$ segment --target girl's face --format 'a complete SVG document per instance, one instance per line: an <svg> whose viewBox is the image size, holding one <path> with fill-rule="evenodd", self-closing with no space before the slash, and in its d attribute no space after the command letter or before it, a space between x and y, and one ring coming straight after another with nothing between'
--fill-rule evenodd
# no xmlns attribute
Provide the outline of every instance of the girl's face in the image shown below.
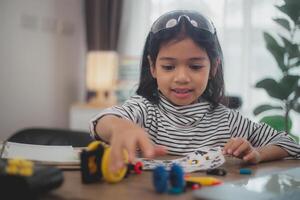
<svg viewBox="0 0 300 200"><path fill-rule="evenodd" d="M195 103L205 90L208 82L210 72L211 64L208 56L206 51L198 46L193 40L187 37L182 40L178 41L173 40L160 46L155 66L151 65L151 72L153 77L157 79L158 88L167 99L176 105L187 105Z"/></svg>

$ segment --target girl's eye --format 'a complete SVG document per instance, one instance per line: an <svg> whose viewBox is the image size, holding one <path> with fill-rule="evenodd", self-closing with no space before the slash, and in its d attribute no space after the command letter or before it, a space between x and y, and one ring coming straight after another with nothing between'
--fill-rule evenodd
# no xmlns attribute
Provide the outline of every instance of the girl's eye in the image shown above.
<svg viewBox="0 0 300 200"><path fill-rule="evenodd" d="M174 69L176 67L172 65L162 65L162 68L167 71L170 71Z"/></svg>
<svg viewBox="0 0 300 200"><path fill-rule="evenodd" d="M198 70L202 68L204 66L200 65L190 65L190 68L193 70Z"/></svg>

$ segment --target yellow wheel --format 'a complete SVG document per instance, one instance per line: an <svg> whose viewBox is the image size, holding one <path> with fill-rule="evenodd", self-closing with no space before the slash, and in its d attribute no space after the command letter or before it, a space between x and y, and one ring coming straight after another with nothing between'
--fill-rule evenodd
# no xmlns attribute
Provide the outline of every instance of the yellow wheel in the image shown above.
<svg viewBox="0 0 300 200"><path fill-rule="evenodd" d="M87 150L90 151L96 150L97 149L99 145L103 145L103 143L99 141L95 141L91 142L87 147Z"/></svg>
<svg viewBox="0 0 300 200"><path fill-rule="evenodd" d="M116 183L122 180L125 176L127 172L127 166L124 167L116 172L112 173L108 168L109 158L110 160L110 153L111 149L112 148L108 147L106 148L105 148L103 156L102 161L101 167L104 180L110 183ZM124 150L124 162L127 163L128 163L128 156L126 152Z"/></svg>

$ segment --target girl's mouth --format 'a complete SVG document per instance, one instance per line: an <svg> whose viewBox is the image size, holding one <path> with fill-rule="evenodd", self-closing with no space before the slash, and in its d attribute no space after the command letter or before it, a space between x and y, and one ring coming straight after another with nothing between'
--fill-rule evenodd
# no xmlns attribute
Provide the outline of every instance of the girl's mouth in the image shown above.
<svg viewBox="0 0 300 200"><path fill-rule="evenodd" d="M182 88L176 88L174 89L170 89L174 92L179 93L187 93L192 91L192 89Z"/></svg>
<svg viewBox="0 0 300 200"><path fill-rule="evenodd" d="M189 96L193 90L192 89L188 89L184 88L183 89L179 88L174 88L176 89L171 89L171 90L177 98L185 98L189 97Z"/></svg>

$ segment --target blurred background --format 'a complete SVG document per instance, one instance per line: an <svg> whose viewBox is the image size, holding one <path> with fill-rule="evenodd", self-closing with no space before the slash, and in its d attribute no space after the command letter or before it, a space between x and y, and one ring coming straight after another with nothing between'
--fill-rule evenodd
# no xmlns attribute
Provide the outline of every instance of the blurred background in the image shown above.
<svg viewBox="0 0 300 200"><path fill-rule="evenodd" d="M138 83L140 58L146 37L151 25L157 17L166 12L175 9L192 9L200 11L211 19L215 24L223 50L225 63L224 69L227 96L239 97L242 103L239 109L242 114L256 121L259 119L252 112L258 105L274 101L264 90L256 88L255 84L260 80L269 76L280 77L281 73L275 60L267 49L263 37L263 32L285 32L271 19L283 15L274 6L283 3L279 0L122 0L21 0L0 0L0 140L3 140L20 129L34 126L56 128L69 128L75 130L88 130L88 120L106 106L121 103L135 92ZM296 112L290 112L293 121L292 132L300 136L300 114ZM110 84L109 89L103 88L106 83ZM97 62L100 62L99 67L95 67ZM99 101L107 98L108 102ZM299 70L295 72L300 74Z"/></svg>

